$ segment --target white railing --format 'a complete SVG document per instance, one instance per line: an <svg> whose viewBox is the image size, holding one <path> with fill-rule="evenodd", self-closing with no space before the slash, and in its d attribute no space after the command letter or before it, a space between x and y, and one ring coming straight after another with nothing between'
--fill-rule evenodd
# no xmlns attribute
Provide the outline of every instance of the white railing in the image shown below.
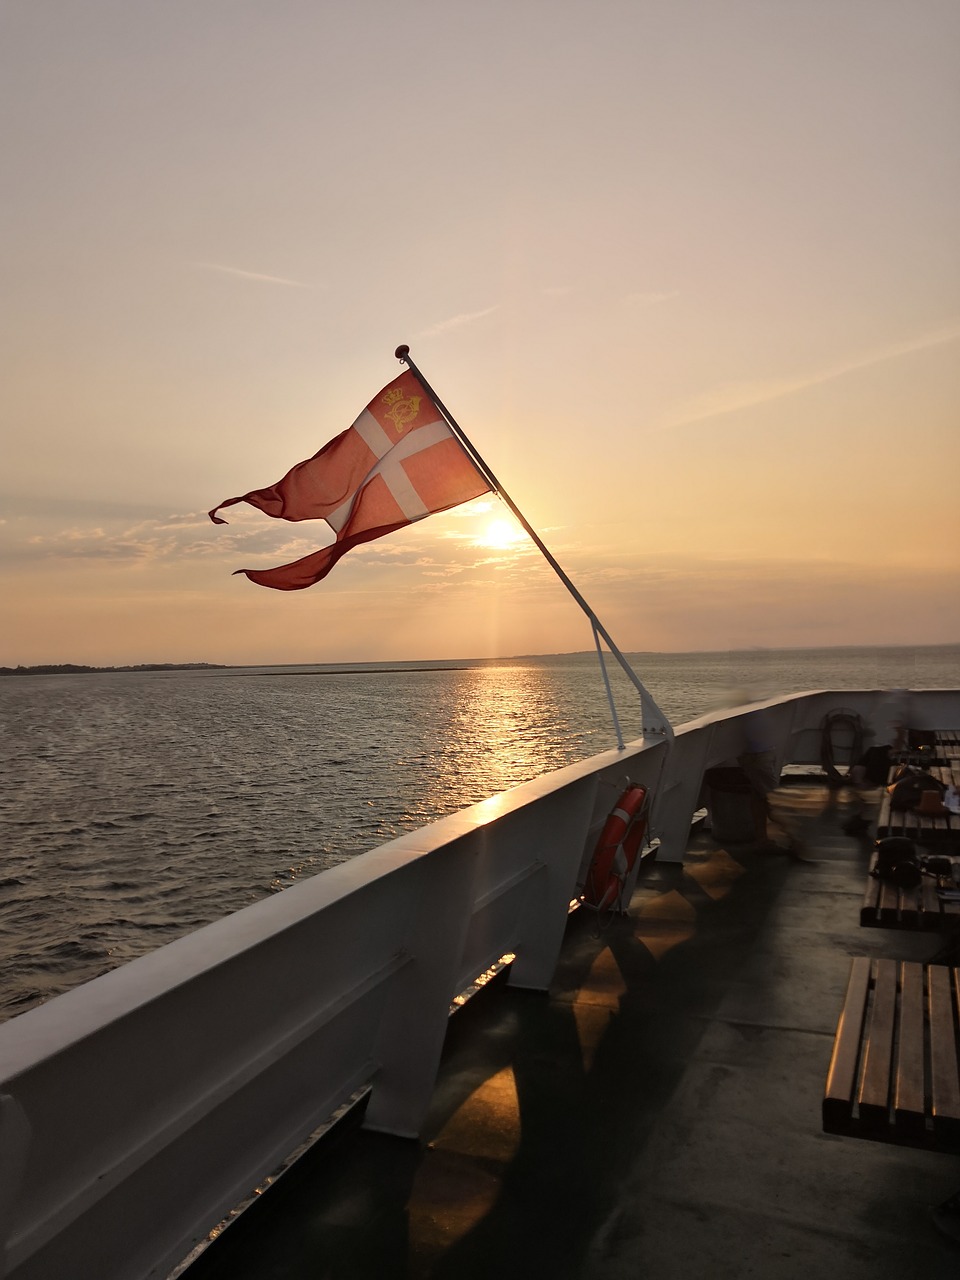
<svg viewBox="0 0 960 1280"><path fill-rule="evenodd" d="M648 786L654 797L652 828L662 859L681 859L706 768L734 760L742 747L744 708L702 718L678 730L675 741L641 740L542 777L389 843L159 949L0 1026L0 1277L10 1280L136 1280L163 1276L276 1166L363 1085L371 1085L365 1125L399 1135L416 1136L431 1095L453 997L506 953L512 953L511 985L546 989L551 981L572 897L598 830L627 780ZM822 716L840 706L857 711L868 725L883 707L879 693L800 694L764 704L775 727L781 763L818 760ZM911 721L917 728L960 725L960 693L912 694Z"/></svg>

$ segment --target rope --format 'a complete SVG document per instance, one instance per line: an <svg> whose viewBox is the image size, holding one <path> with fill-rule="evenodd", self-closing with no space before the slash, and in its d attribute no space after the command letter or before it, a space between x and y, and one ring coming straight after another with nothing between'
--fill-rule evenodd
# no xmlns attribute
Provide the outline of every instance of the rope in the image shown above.
<svg viewBox="0 0 960 1280"><path fill-rule="evenodd" d="M857 713L847 710L839 710L824 717L821 727L820 762L831 785L841 787L848 779L839 773L835 764L833 738L833 730L838 727L848 729L853 733L849 761L851 765L859 759L863 751L864 729L863 722Z"/></svg>

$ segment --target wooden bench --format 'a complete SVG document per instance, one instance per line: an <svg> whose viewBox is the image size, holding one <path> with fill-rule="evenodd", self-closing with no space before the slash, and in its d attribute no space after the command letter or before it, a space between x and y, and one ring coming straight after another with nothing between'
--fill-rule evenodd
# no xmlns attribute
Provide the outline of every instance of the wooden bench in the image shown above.
<svg viewBox="0 0 960 1280"><path fill-rule="evenodd" d="M960 759L960 730L952 729L916 730L908 729L906 744L898 754L899 758L909 763L922 764L946 764Z"/></svg>
<svg viewBox="0 0 960 1280"><path fill-rule="evenodd" d="M936 878L925 874L918 887L904 888L889 880L880 880L875 874L878 856L874 851L870 860L868 877L860 912L860 922L862 926L928 931L955 932L960 928L960 901L942 900L938 894Z"/></svg>
<svg viewBox="0 0 960 1280"><path fill-rule="evenodd" d="M862 957L854 960L835 1038L822 1109L823 1131L960 1155L960 969Z"/></svg>
<svg viewBox="0 0 960 1280"><path fill-rule="evenodd" d="M891 808L889 791L884 789L877 821L877 837L901 836L925 845L950 846L955 845L960 846L960 815L951 814L942 816L920 814L912 810L895 810ZM945 765L932 767L928 772L944 783L960 787L960 760Z"/></svg>

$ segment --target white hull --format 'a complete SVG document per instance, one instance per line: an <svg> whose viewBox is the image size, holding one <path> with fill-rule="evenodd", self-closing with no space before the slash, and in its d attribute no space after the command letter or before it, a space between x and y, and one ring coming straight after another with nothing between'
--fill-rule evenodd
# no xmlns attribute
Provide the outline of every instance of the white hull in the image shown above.
<svg viewBox="0 0 960 1280"><path fill-rule="evenodd" d="M626 779L647 786L654 798L651 830L661 860L681 861L706 769L735 759L742 748L744 718L752 707L710 715L679 728L674 740L642 739L557 771L411 833L168 945L0 1026L0 1221L5 1239L0 1274L8 1280L122 1280L167 1274L224 1215L361 1087L371 1085L366 1124L393 1134L416 1136L431 1095L453 997L507 953L513 955L511 985L548 988L584 859ZM823 717L840 708L854 710L883 741L890 701L879 691L798 694L767 702L780 765L818 763ZM960 726L960 690L912 692L908 720L916 729Z"/></svg>

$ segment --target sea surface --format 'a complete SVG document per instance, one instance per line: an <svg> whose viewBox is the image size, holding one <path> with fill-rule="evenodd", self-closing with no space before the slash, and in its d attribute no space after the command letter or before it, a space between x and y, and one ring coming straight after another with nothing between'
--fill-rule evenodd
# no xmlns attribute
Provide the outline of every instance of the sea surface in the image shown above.
<svg viewBox="0 0 960 1280"><path fill-rule="evenodd" d="M0 681L0 1020L17 1013L209 922L466 805L617 744L595 653L497 660L9 676ZM674 725L725 704L805 689L956 687L960 680L960 646L627 655L633 668ZM623 733L628 741L642 732L638 696L610 659L609 668Z"/></svg>

